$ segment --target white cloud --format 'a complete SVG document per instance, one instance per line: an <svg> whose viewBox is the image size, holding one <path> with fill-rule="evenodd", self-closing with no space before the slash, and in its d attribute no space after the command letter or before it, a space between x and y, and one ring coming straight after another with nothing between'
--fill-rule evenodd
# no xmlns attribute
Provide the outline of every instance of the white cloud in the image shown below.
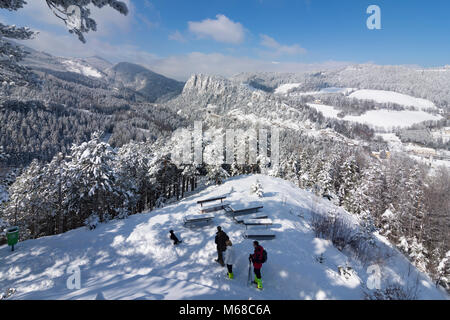
<svg viewBox="0 0 450 320"><path fill-rule="evenodd" d="M306 53L306 49L302 48L301 46L297 44L291 45L283 45L279 43L273 38L267 35L263 34L260 35L261 40L260 44L265 47L270 49L272 50L268 53L275 56L290 55L301 55Z"/></svg>
<svg viewBox="0 0 450 320"><path fill-rule="evenodd" d="M85 45L79 42L77 38L69 34L60 36L41 31L35 40L22 41L22 43L37 50L44 51L56 56L69 57L87 57L97 55L115 63L123 61L140 64L154 71L178 80L187 80L191 75L196 73L215 74L227 77L243 72L294 72L315 71L327 69L332 69L345 66L351 63L331 61L310 64L293 62L283 62L245 57L241 57L219 53L213 53L207 54L199 52L161 57L131 45L112 45L95 37Z"/></svg>
<svg viewBox="0 0 450 320"><path fill-rule="evenodd" d="M200 22L195 22L189 21L188 23L189 31L195 34L200 38L211 38L219 42L238 44L243 42L245 37L245 30L241 23L234 22L224 15L219 14L215 17L218 19L206 19Z"/></svg>
<svg viewBox="0 0 450 320"><path fill-rule="evenodd" d="M77 38L70 34L64 35L57 35L40 30L36 30L40 32L33 40L20 41L23 45L28 46L36 50L46 52L56 56L67 57L87 57L97 55L113 62L128 61L132 62L143 61L150 61L156 59L157 56L148 52L139 49L137 46L122 44L113 45L96 37L91 37L86 44L81 43Z"/></svg>
<svg viewBox="0 0 450 320"><path fill-rule="evenodd" d="M170 34L169 36L169 40L172 40L184 43L187 42L187 41L183 35L177 30L176 31Z"/></svg>
<svg viewBox="0 0 450 320"><path fill-rule="evenodd" d="M292 62L276 62L246 57L239 57L217 53L208 54L197 52L193 52L189 54L173 56L157 59L153 59L150 61L141 61L142 64L154 71L179 80L187 80L192 74L199 73L221 75L227 77L243 72L297 72L314 71L334 69L348 65L350 63L344 62L328 61L321 63L315 63L311 64Z"/></svg>

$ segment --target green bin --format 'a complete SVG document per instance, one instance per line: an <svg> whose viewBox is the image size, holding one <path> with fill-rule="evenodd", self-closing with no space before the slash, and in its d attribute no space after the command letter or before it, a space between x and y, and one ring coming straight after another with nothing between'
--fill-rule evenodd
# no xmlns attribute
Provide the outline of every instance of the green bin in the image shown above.
<svg viewBox="0 0 450 320"><path fill-rule="evenodd" d="M12 251L14 251L14 244L15 246L18 242L19 238L19 228L17 227L11 227L6 230L7 239L8 245L12 247Z"/></svg>

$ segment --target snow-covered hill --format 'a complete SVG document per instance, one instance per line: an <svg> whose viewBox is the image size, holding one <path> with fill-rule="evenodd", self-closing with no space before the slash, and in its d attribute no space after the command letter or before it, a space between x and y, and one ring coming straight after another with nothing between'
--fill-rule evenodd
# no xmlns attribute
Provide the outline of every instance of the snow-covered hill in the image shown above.
<svg viewBox="0 0 450 320"><path fill-rule="evenodd" d="M0 247L0 290L14 288L17 292L9 299L94 299L100 291L107 299L362 299L364 289L368 279L367 266L352 257L347 250L339 251L327 240L316 238L311 226L312 212L327 214L331 210L350 224L352 230L358 231L358 221L344 211L332 206L330 202L318 198L286 181L265 176L243 176L231 179L220 186L212 186L180 202L149 213L132 216L125 220L114 221L98 226L96 230L78 229L59 235L19 243L15 252L10 252L7 246ZM211 225L188 228L183 226L183 216L198 213L197 200L225 194L233 205L240 208L263 204L262 213L269 216L275 224L269 230L277 235L275 240L261 242L268 252L268 260L262 269L264 290L260 291L247 286L248 264L248 255L252 250L251 240L244 239L245 227L236 223L222 212L215 213L214 221ZM396 281L407 290L417 283L418 297L424 299L446 299L446 294L435 288L429 278L419 272L381 237L375 235L374 251L385 253L386 258L379 260L383 286ZM234 268L235 280L225 279L225 270L213 261L216 256L214 238L217 225L221 225L233 241L238 260ZM67 290L68 267L79 266L81 271L81 290ZM251 186L258 178L264 189L263 199L249 193ZM171 228L184 242L175 248L168 239L168 232ZM338 270L340 266L353 268L347 278L339 274Z"/></svg>

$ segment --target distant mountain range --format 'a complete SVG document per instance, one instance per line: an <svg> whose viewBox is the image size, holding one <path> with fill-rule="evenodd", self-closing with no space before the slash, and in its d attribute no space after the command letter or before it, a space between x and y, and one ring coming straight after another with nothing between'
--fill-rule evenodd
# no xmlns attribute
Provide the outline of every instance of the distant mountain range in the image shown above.
<svg viewBox="0 0 450 320"><path fill-rule="evenodd" d="M120 87L135 91L140 98L152 103L163 97L171 97L181 93L185 83L171 79L147 69L143 66L127 62L122 62L115 65L100 57L96 56L84 58L69 58L55 57L47 53L34 50L30 48L25 48L30 54L24 59L24 64L37 71L55 73L75 73L107 84L113 88Z"/></svg>
<svg viewBox="0 0 450 320"><path fill-rule="evenodd" d="M136 64L125 62L121 62L109 68L105 71L111 81L117 84L121 84L125 87L140 93L149 99L149 101L153 102L162 97L167 96L172 96L181 93L184 86L184 83L168 78L147 69L142 66Z"/></svg>

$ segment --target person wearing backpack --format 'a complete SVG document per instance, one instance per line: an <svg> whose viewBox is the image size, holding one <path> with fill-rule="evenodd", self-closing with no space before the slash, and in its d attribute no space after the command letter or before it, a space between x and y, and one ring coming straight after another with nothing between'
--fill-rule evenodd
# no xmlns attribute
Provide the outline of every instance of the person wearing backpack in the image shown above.
<svg viewBox="0 0 450 320"><path fill-rule="evenodd" d="M249 255L249 259L253 264L255 276L255 281L253 282L257 284L258 289L262 289L263 288L262 283L261 272L262 264L266 262L267 256L267 254L262 246L260 246L258 241L254 241L253 243L254 249L254 253Z"/></svg>
<svg viewBox="0 0 450 320"><path fill-rule="evenodd" d="M224 268L225 264L223 260L223 254L227 249L227 245L226 243L229 239L228 235L224 232L220 226L218 226L217 229L218 230L216 234L215 241L216 246L217 244L217 248L218 258L214 261L218 262Z"/></svg>

